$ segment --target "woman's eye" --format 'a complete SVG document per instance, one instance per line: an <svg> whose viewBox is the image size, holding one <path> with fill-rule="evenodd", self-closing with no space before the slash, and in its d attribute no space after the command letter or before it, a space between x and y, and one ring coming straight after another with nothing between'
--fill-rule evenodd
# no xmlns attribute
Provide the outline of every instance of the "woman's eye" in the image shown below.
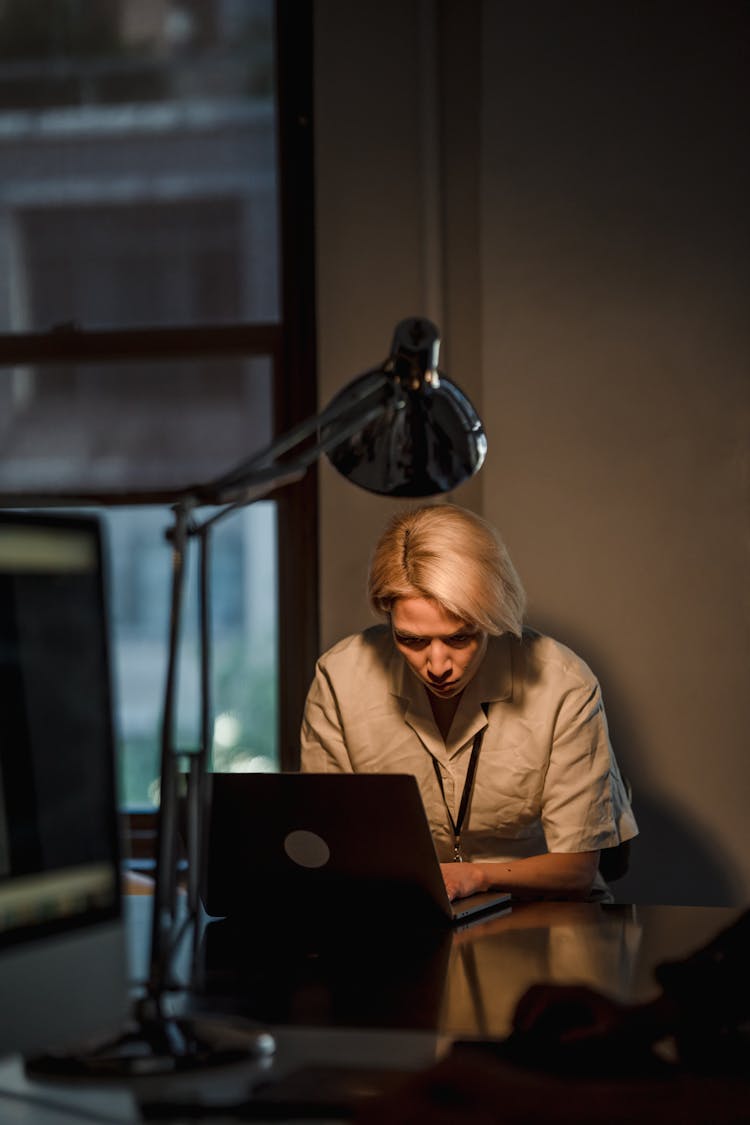
<svg viewBox="0 0 750 1125"><path fill-rule="evenodd" d="M424 647L427 642L422 638L398 636L397 634L397 640L400 645L413 649L419 649Z"/></svg>

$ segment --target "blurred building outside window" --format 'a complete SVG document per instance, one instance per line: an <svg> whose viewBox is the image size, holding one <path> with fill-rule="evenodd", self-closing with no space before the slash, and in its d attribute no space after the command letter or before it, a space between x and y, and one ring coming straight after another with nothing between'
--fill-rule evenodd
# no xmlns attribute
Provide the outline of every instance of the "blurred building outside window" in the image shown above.
<svg viewBox="0 0 750 1125"><path fill-rule="evenodd" d="M0 0L0 334L178 327L280 324L279 218L274 63L274 6L272 0L33 0ZM0 371L0 491L7 493L145 491L180 487L217 476L271 440L276 363L273 355L202 354L174 360L144 356L2 367ZM213 536L214 762L221 769L277 769L277 557L275 504L263 501L220 522ZM112 626L122 802L130 807L158 802L158 742L166 654L170 553L165 537L171 513L157 505L111 507L102 512L110 551ZM188 603L179 688L179 737L188 745L197 738L197 610Z"/></svg>

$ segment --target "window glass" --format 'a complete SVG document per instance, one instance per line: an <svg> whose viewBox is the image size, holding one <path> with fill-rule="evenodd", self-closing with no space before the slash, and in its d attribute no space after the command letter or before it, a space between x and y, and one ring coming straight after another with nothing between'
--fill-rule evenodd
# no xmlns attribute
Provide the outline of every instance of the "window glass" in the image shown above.
<svg viewBox="0 0 750 1125"><path fill-rule="evenodd" d="M265 501L236 511L215 525L211 537L211 609L212 643L213 767L222 771L272 770L278 768L277 724L276 527L274 503ZM172 523L170 511L160 507L109 508L100 513L106 524L111 587L114 696L120 756L120 792L123 805L144 808L159 802L159 744L166 670L171 560L166 534ZM183 750L194 750L200 741L197 543L189 548L178 679L176 746Z"/></svg>
<svg viewBox="0 0 750 1125"><path fill-rule="evenodd" d="M176 489L212 480L270 442L272 426L273 365L267 357L242 358L210 357L166 362L103 362L62 366L43 365L0 369L0 492L56 491L107 492Z"/></svg>
<svg viewBox="0 0 750 1125"><path fill-rule="evenodd" d="M4 0L0 7L0 331L42 330L72 320L89 326L277 320L279 312L273 24L272 0L44 0Z"/></svg>

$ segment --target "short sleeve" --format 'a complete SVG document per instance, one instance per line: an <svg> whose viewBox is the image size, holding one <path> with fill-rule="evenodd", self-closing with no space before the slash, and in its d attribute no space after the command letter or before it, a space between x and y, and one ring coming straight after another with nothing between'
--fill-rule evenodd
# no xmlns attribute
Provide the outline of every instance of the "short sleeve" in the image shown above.
<svg viewBox="0 0 750 1125"><path fill-rule="evenodd" d="M598 682L592 677L570 687L562 697L555 722L551 752L542 795L542 823L548 850L562 852L590 851L612 847L637 835L638 830L610 743L605 713Z"/></svg>
<svg viewBox="0 0 750 1125"><path fill-rule="evenodd" d="M316 667L316 674L307 696L301 728L301 772L354 772L343 734L341 718L334 690L323 663L319 661Z"/></svg>

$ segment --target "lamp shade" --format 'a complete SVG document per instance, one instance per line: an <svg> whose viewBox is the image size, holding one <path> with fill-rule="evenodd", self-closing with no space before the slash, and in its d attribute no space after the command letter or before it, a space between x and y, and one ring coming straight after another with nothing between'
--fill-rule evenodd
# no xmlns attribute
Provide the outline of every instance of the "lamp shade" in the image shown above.
<svg viewBox="0 0 750 1125"><path fill-rule="evenodd" d="M333 467L353 483L369 491L393 497L425 497L453 490L481 468L488 446L481 421L469 398L438 370L439 334L435 325L425 318L409 318L397 324L389 357L382 366L353 380L332 400L329 409L346 408L347 400L359 404L365 399L383 400L383 410L327 453ZM321 438L325 443L330 437L329 428L322 427Z"/></svg>

